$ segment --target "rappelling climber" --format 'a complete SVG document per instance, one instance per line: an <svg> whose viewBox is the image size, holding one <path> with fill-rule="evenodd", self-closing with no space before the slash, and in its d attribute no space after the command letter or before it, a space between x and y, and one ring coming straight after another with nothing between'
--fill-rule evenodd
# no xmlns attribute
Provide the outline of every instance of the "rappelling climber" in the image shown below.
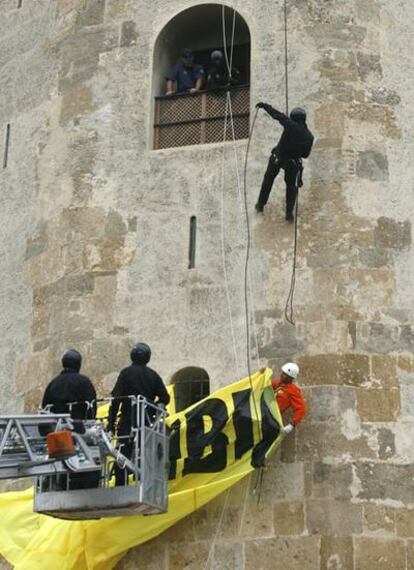
<svg viewBox="0 0 414 570"><path fill-rule="evenodd" d="M82 361L81 355L77 350L71 349L64 352L61 360L63 369L48 385L44 394L41 406L49 412L58 414L69 413L73 421L75 431L79 433L85 433L84 420L92 419L96 417L97 406L96 401L96 392L91 380L80 372ZM69 489L77 489L96 487L99 483L99 473L93 472L89 473L71 473L69 479ZM39 431L43 437L55 429L55 425L44 425L39 427Z"/></svg>
<svg viewBox="0 0 414 570"><path fill-rule="evenodd" d="M286 220L290 222L294 220L293 212L297 196L298 188L302 186L302 175L303 169L302 158L309 158L314 139L306 123L306 111L299 107L293 109L289 117L266 103L259 102L255 108L263 109L274 119L280 122L284 129L277 146L273 148L255 208L258 212L262 212L267 202L275 179L281 169L285 171L286 194Z"/></svg>
<svg viewBox="0 0 414 570"><path fill-rule="evenodd" d="M114 433L120 438L121 450L126 457L131 458L133 447L133 439L131 435L131 428L136 427L136 407L129 396L142 396L152 403L168 405L170 397L161 377L147 365L151 357L150 347L146 343L140 342L133 346L130 353L131 365L122 370L112 391L113 400L110 409L109 415L108 430ZM116 463L115 468L116 485L124 485L126 481L126 470L122 469ZM120 416L117 423L117 416L120 409Z"/></svg>
<svg viewBox="0 0 414 570"><path fill-rule="evenodd" d="M282 366L281 371L280 379L272 381L272 386L275 392L275 397L281 413L283 413L288 410L292 410L292 420L283 427L283 432L286 436L293 431L297 425L301 422L305 415L306 411L306 405L302 395L302 391L294 382L297 378L299 374L299 368L297 364L293 363L287 363Z"/></svg>

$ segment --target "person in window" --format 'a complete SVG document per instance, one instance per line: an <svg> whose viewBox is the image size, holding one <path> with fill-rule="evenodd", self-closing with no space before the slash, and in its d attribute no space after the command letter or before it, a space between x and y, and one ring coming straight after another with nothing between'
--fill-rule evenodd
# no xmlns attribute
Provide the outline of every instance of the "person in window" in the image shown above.
<svg viewBox="0 0 414 570"><path fill-rule="evenodd" d="M132 427L136 427L136 407L128 396L143 396L152 403L168 405L170 398L168 392L160 376L147 365L151 357L151 349L146 343L140 342L133 346L130 353L131 365L123 369L120 373L112 393L113 399L109 414L108 430L122 438L120 451L127 457L131 459L133 448L133 438L129 437ZM116 463L115 470L116 485L124 485L126 470L119 468ZM118 420L119 409L121 414Z"/></svg>
<svg viewBox="0 0 414 570"><path fill-rule="evenodd" d="M284 130L277 145L272 151L255 208L257 212L262 212L267 202L275 179L281 169L285 171L286 194L286 220L290 222L294 220L293 211L297 196L298 188L303 184L301 179L303 167L301 159L309 157L314 139L306 123L306 111L299 107L293 109L289 117L268 104L260 102L255 107L259 109L263 109L283 126Z"/></svg>
<svg viewBox="0 0 414 570"><path fill-rule="evenodd" d="M218 91L225 89L231 86L240 84L240 72L234 67L231 68L231 78L228 69L227 62L226 62L222 51L218 50L214 50L210 55L211 63L207 76L207 87L209 90Z"/></svg>
<svg viewBox="0 0 414 570"><path fill-rule="evenodd" d="M186 48L181 51L181 61L172 67L166 76L167 84L167 89L166 94L171 95L175 93L196 93L202 89L205 75L204 70L202 66L194 62L194 56L191 49ZM176 83L176 89L173 87Z"/></svg>
<svg viewBox="0 0 414 570"><path fill-rule="evenodd" d="M85 433L84 420L95 419L97 407L96 400L96 391L91 381L87 376L80 374L82 359L81 355L77 350L69 349L62 355L62 362L63 370L47 385L42 401L42 408L56 414L69 413L73 421L75 431L79 433ZM99 472L89 473L70 473L69 489L81 489L99 486ZM54 429L53 425L46 425L39 429L41 435L45 436Z"/></svg>

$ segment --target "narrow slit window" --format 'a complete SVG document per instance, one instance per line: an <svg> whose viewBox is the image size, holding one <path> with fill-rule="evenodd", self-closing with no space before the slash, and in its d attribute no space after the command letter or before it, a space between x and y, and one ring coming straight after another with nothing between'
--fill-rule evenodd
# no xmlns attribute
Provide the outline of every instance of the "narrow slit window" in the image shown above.
<svg viewBox="0 0 414 570"><path fill-rule="evenodd" d="M189 269L195 268L196 243L196 237L197 223L196 216L192 216L190 219L190 230L189 253Z"/></svg>
<svg viewBox="0 0 414 570"><path fill-rule="evenodd" d="M17 7L18 9L22 7L23 0L17 0Z"/></svg>
<svg viewBox="0 0 414 570"><path fill-rule="evenodd" d="M10 135L10 124L7 124L6 128L5 139L4 153L3 162L3 168L7 168L8 158L9 147Z"/></svg>

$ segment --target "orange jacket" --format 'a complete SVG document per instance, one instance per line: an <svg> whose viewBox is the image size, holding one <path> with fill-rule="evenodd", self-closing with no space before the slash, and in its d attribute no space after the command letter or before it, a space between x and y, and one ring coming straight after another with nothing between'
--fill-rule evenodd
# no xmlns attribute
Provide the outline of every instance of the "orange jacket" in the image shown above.
<svg viewBox="0 0 414 570"><path fill-rule="evenodd" d="M272 380L272 386L275 391L275 397L282 414L288 409L293 408L293 423L295 426L300 423L304 416L306 411L306 407L301 390L298 386L293 383L287 384L282 384L280 380Z"/></svg>

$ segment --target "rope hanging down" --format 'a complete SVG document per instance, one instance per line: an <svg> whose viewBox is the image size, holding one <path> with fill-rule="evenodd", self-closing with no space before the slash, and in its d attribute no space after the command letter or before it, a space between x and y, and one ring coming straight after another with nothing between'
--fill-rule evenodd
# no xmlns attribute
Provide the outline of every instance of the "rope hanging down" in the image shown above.
<svg viewBox="0 0 414 570"><path fill-rule="evenodd" d="M293 315L294 296L296 283L296 270L297 252L298 230L298 205L299 197L298 184L299 174L296 179L296 196L295 213L294 236L293 263L292 268L290 288L286 303L284 312L286 321L295 326ZM284 34L285 64L285 93L286 115L289 115L289 84L288 61L288 23L287 0L284 0Z"/></svg>
<svg viewBox="0 0 414 570"><path fill-rule="evenodd" d="M250 332L249 299L249 259L251 244L251 237L247 198L247 161L251 139L257 115L257 109L252 126L250 130L244 166L244 205L246 221L247 242L246 249L246 260L244 274L245 319L246 325L246 351L248 374L252 392L254 394L253 386L251 378L252 374L251 365ZM229 76L231 80L235 29L236 12L233 7L232 33L230 57L228 56L226 31L225 12L225 7L223 4L222 12L223 48L224 46L225 59ZM235 142L234 124L231 100L231 93L229 89L227 93L226 110L228 104L231 125L233 142ZM256 416L259 419L259 408L254 395L253 400ZM236 160L237 180L238 176L237 154L236 155ZM256 334L256 344L258 348L257 336Z"/></svg>

